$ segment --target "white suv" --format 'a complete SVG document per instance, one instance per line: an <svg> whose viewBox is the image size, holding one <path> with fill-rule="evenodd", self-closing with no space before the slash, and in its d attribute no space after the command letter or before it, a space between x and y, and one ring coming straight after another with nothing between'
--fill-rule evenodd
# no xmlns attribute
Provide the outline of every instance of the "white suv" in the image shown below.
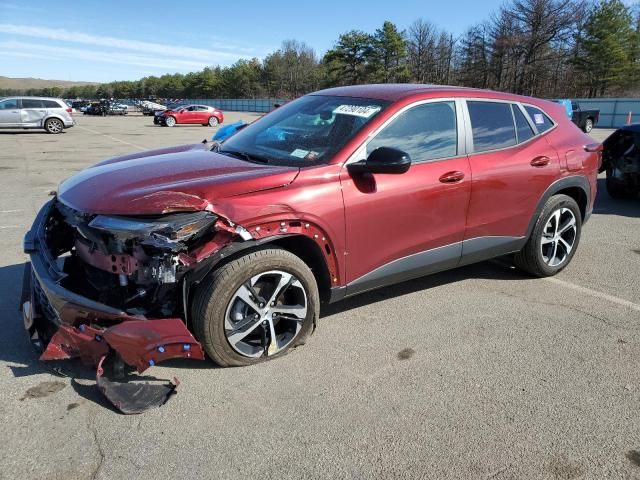
<svg viewBox="0 0 640 480"><path fill-rule="evenodd" d="M71 115L72 109L61 99L41 97L9 97L0 99L0 128L43 128L49 133L60 133L66 128L72 127L75 123Z"/></svg>

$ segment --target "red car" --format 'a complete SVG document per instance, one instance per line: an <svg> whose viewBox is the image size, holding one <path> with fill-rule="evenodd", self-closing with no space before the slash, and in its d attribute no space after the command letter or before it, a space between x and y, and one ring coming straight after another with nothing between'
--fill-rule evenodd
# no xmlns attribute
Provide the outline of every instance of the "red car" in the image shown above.
<svg viewBox="0 0 640 480"><path fill-rule="evenodd" d="M320 305L379 287L511 253L517 266L537 277L554 275L569 264L578 246L582 227L593 210L601 147L572 124L561 106L543 100L481 90L405 84L356 86L323 90L288 103L235 134L220 145L188 145L112 158L81 172L62 183L56 196L43 208L25 240L25 251L31 255L30 285L24 306L25 323L33 338L44 346L43 359L78 357L100 364L105 357L116 365L127 364L140 370L170 357L204 358L204 352L221 367L247 365L276 357L305 342L318 320Z"/></svg>
<svg viewBox="0 0 640 480"><path fill-rule="evenodd" d="M224 117L222 112L214 107L203 105L186 105L181 107L164 111L154 116L154 123L164 126L172 127L178 124L197 124L214 127L219 124L223 123Z"/></svg>

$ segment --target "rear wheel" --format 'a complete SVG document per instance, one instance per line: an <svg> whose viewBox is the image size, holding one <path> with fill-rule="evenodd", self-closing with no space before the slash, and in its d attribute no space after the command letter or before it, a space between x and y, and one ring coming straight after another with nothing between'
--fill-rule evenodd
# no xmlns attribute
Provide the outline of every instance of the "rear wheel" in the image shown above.
<svg viewBox="0 0 640 480"><path fill-rule="evenodd" d="M573 257L580 241L582 219L579 207L574 199L566 195L554 195L548 200L538 218L531 235L522 250L515 255L514 260L518 267L537 277L553 276L567 266Z"/></svg>
<svg viewBox="0 0 640 480"><path fill-rule="evenodd" d="M167 116L169 117L166 117L164 123L167 127L171 127L175 126L176 122L175 118L171 116Z"/></svg>
<svg viewBox="0 0 640 480"><path fill-rule="evenodd" d="M49 118L45 123L44 127L47 132L51 134L57 134L62 132L64 128L64 126L61 120L57 118Z"/></svg>
<svg viewBox="0 0 640 480"><path fill-rule="evenodd" d="M606 188L608 193L611 198L616 199L627 199L631 197L631 193L619 180L615 179L612 168L607 168L606 173Z"/></svg>
<svg viewBox="0 0 640 480"><path fill-rule="evenodd" d="M262 249L245 255L212 272L197 289L192 306L192 316L196 335L211 359L220 366L240 366L249 365L283 355L291 349L304 343L312 331L319 314L319 296L316 281L310 269L301 259L289 252L281 249Z"/></svg>
<svg viewBox="0 0 640 480"><path fill-rule="evenodd" d="M213 117L210 117L208 121L208 125L211 127L214 127L218 125L218 120L216 117L212 116Z"/></svg>

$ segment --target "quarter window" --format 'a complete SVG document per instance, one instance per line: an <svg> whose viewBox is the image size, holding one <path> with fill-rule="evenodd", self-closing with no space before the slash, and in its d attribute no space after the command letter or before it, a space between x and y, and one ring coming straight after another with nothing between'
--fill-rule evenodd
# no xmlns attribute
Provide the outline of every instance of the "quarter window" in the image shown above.
<svg viewBox="0 0 640 480"><path fill-rule="evenodd" d="M390 147L402 150L409 154L413 162L418 162L457 156L457 131L455 102L434 102L416 106L402 113L374 137L367 145L367 154L380 147Z"/></svg>
<svg viewBox="0 0 640 480"><path fill-rule="evenodd" d="M535 107L529 106L525 106L525 109L533 121L539 133L545 132L553 126L553 122L549 118L543 111Z"/></svg>
<svg viewBox="0 0 640 480"><path fill-rule="evenodd" d="M64 108L57 102L53 100L42 100L42 102L46 108Z"/></svg>
<svg viewBox="0 0 640 480"><path fill-rule="evenodd" d="M475 152L481 152L509 147L516 144L516 135L514 125L513 117L510 104L506 103L483 102L469 101L467 103L471 122L473 139Z"/></svg>
<svg viewBox="0 0 640 480"><path fill-rule="evenodd" d="M26 109L33 108L43 108L43 104L41 100L31 99L22 99L22 108Z"/></svg>
<svg viewBox="0 0 640 480"><path fill-rule="evenodd" d="M517 134L518 143L524 142L528 140L534 136L534 133L529 123L522 112L518 105L512 104Z"/></svg>

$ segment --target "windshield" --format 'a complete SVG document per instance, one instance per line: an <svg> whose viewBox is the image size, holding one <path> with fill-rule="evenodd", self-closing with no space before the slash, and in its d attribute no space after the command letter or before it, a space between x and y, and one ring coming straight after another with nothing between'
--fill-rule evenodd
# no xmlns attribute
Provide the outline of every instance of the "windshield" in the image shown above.
<svg viewBox="0 0 640 480"><path fill-rule="evenodd" d="M255 161L278 165L305 166L325 163L357 133L363 126L369 122L387 106L389 102L362 98L311 95L300 98L281 107L263 119L248 126L224 142L219 148L220 153Z"/></svg>

